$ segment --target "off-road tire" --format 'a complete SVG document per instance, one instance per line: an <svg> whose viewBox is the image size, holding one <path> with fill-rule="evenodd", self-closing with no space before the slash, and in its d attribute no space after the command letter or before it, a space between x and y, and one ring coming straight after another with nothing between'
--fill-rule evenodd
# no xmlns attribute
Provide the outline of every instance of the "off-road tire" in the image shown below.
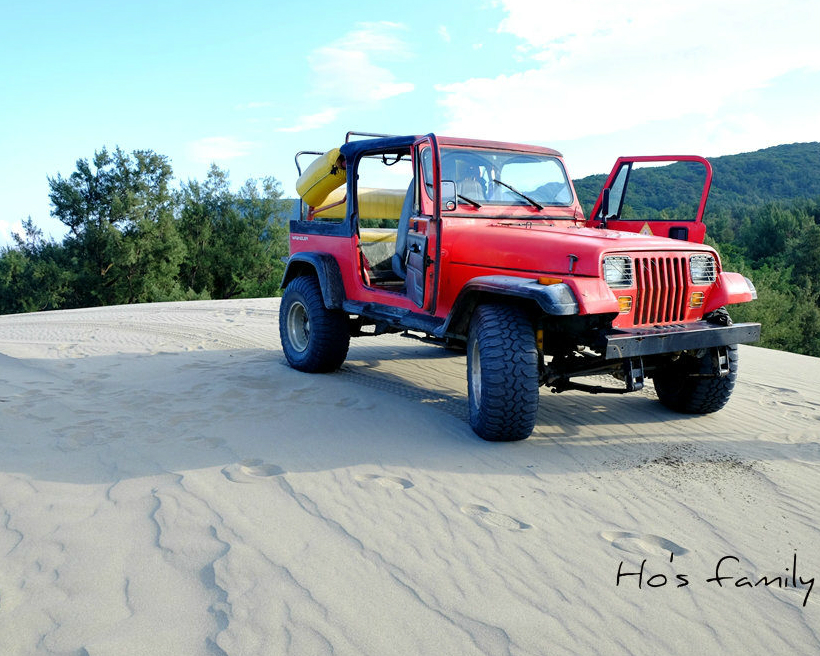
<svg viewBox="0 0 820 656"><path fill-rule="evenodd" d="M488 304L479 306L472 315L467 344L467 365L469 422L474 431L483 439L489 441L515 441L525 439L532 433L536 419L539 397L539 378L538 353L533 325L530 319L522 309L514 306Z"/></svg>
<svg viewBox="0 0 820 656"><path fill-rule="evenodd" d="M310 373L331 372L339 368L346 358L350 340L349 315L337 310L330 310L325 307L318 279L313 276L299 276L289 283L283 295L280 307L279 320L280 338L285 356L289 364L295 369Z"/></svg>
<svg viewBox="0 0 820 656"><path fill-rule="evenodd" d="M729 373L724 376L717 376L716 364L713 360L713 348L699 357L684 354L677 360L669 362L653 374L655 390L661 403L668 408L678 412L690 414L708 414L719 410L726 405L735 386L738 368L738 345L728 345L727 350Z"/></svg>

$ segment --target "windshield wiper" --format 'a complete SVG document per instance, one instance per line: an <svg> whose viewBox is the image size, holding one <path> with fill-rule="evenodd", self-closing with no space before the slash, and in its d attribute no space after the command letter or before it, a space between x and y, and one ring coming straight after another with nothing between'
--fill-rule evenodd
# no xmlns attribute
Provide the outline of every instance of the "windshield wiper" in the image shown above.
<svg viewBox="0 0 820 656"><path fill-rule="evenodd" d="M524 199L532 205L537 209L541 210L545 208L540 204L528 196L516 189L512 186L498 179L493 178L492 182L499 184L507 188L519 196Z"/></svg>
<svg viewBox="0 0 820 656"><path fill-rule="evenodd" d="M471 205L477 209L481 207L481 204L474 200L464 196L460 194L456 194L458 198L462 199L463 200Z"/></svg>
<svg viewBox="0 0 820 656"><path fill-rule="evenodd" d="M481 204L474 200L470 198L464 196L460 194L456 194L457 198L459 198L463 200L477 209L481 207ZM427 182L426 185L430 190L434 190L434 184Z"/></svg>

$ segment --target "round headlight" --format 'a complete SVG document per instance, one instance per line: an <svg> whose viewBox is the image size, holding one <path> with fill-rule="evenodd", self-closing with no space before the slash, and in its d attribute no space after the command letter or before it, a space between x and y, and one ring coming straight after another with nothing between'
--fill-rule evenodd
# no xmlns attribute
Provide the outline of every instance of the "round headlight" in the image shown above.
<svg viewBox="0 0 820 656"><path fill-rule="evenodd" d="M690 261L690 273L691 279L694 284L705 284L714 282L716 279L716 263L713 256L708 254L699 254L691 256Z"/></svg>
<svg viewBox="0 0 820 656"><path fill-rule="evenodd" d="M631 287L633 278L631 257L623 256L609 256L604 258L603 263L603 273L605 282L611 287L621 287L619 288Z"/></svg>

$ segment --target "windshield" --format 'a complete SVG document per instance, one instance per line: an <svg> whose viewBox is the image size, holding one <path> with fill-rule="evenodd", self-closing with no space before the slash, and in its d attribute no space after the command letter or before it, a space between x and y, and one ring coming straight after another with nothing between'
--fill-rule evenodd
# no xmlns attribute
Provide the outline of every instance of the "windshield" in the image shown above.
<svg viewBox="0 0 820 656"><path fill-rule="evenodd" d="M530 206L540 210L544 206L569 206L574 199L563 166L557 158L546 155L493 150L460 148L441 148L442 180L453 180L456 184L459 204L477 206Z"/></svg>

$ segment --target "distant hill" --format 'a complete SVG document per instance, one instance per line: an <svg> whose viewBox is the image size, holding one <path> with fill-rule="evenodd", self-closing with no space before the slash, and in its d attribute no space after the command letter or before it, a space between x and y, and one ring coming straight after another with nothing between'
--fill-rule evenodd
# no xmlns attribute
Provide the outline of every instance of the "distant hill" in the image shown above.
<svg viewBox="0 0 820 656"><path fill-rule="evenodd" d="M820 197L820 142L781 145L747 153L710 158L714 174L706 214L743 205L760 205L768 202ZM630 204L637 212L646 207L656 211L670 210L691 202L690 190L693 181L702 179L701 166L684 163L677 163L646 170L643 178L650 183L642 186L640 197L628 194ZM574 184L586 214L590 211L606 179L606 174L597 174L575 180Z"/></svg>

